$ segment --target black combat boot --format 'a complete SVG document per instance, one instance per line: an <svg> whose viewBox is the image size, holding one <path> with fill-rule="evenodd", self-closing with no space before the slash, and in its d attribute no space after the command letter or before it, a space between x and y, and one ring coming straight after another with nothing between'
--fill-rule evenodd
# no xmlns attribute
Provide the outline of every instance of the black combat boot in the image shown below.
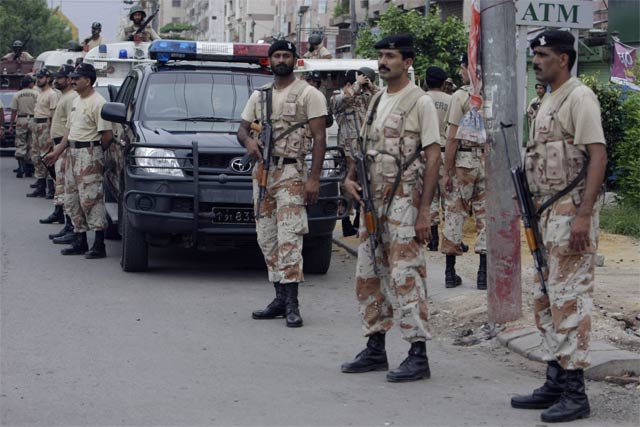
<svg viewBox="0 0 640 427"><path fill-rule="evenodd" d="M94 243L91 248L89 252L85 254L85 259L98 259L107 257L106 250L104 242L104 230L96 230L95 233L95 238Z"/></svg>
<svg viewBox="0 0 640 427"><path fill-rule="evenodd" d="M65 226L58 232L53 234L49 234L49 239L51 240L62 237L69 233L73 234L73 229L74 231L73 225L69 216L68 215L64 215L65 221Z"/></svg>
<svg viewBox="0 0 640 427"><path fill-rule="evenodd" d="M16 173L16 178L22 178L24 175L25 170L24 169L24 160L20 158L17 158L18 166L18 168L13 171Z"/></svg>
<svg viewBox="0 0 640 427"><path fill-rule="evenodd" d="M298 296L298 283L289 283L285 285L286 307L286 327L299 327L303 326L303 320L300 315L299 309Z"/></svg>
<svg viewBox="0 0 640 427"><path fill-rule="evenodd" d="M61 250L61 255L78 255L83 254L88 251L88 248L86 232L80 233L75 233L75 239L70 247Z"/></svg>
<svg viewBox="0 0 640 427"><path fill-rule="evenodd" d="M557 402L558 402L562 394L566 380L565 371L555 360L547 363L546 380L542 387L534 390L532 394L528 395L516 396L511 399L511 407L521 409L544 409L549 408Z"/></svg>
<svg viewBox="0 0 640 427"><path fill-rule="evenodd" d="M252 318L257 320L280 318L285 317L286 313L286 300L285 285L275 282L274 285L276 297L267 306L267 307L261 310L257 310L252 312Z"/></svg>
<svg viewBox="0 0 640 427"><path fill-rule="evenodd" d="M402 362L398 368L389 372L386 377L388 382L407 382L430 378L430 370L428 362L428 358L426 352L426 343L423 341L420 341L412 343L408 353L408 357Z"/></svg>
<svg viewBox="0 0 640 427"><path fill-rule="evenodd" d="M54 244L72 244L76 239L76 232L75 234L74 229L72 226L71 230L62 236L61 237L57 237L52 240Z"/></svg>
<svg viewBox="0 0 640 427"><path fill-rule="evenodd" d="M356 235L358 231L351 222L349 216L346 217L341 220L342 226L342 232L344 237L348 237Z"/></svg>
<svg viewBox="0 0 640 427"><path fill-rule="evenodd" d="M457 275L455 270L456 256L454 255L446 255L445 283L445 288L453 288L461 285L462 281L461 277Z"/></svg>
<svg viewBox="0 0 640 427"><path fill-rule="evenodd" d="M55 205L53 211L48 217L44 219L40 219L39 222L42 224L54 224L52 223L57 222L60 224L65 224L65 216L63 212L63 206L61 205Z"/></svg>
<svg viewBox="0 0 640 427"><path fill-rule="evenodd" d="M47 179L46 182L46 193L45 198L51 200L54 198L55 192L55 183L52 179Z"/></svg>
<svg viewBox="0 0 640 427"><path fill-rule="evenodd" d="M385 333L379 332L369 336L366 348L357 355L354 360L344 363L341 367L341 371L344 373L360 373L372 371L384 371L388 370L388 362L385 347Z"/></svg>
<svg viewBox="0 0 640 427"><path fill-rule="evenodd" d="M27 162L23 159L24 165L23 163L24 172L24 176L29 178L32 177L33 177L34 169L33 164Z"/></svg>
<svg viewBox="0 0 640 427"><path fill-rule="evenodd" d="M590 405L585 390L584 377L583 370L580 369L576 370L565 370L565 387L559 401L541 413L541 420L548 423L561 422L566 422L590 417Z"/></svg>
<svg viewBox="0 0 640 427"><path fill-rule="evenodd" d="M46 195L45 186L46 188L46 180L44 179L38 179L35 184L36 184L35 190L31 193L27 193L26 197L32 198L41 197L45 197Z"/></svg>
<svg viewBox="0 0 640 427"><path fill-rule="evenodd" d="M429 251L437 251L438 249L439 241L438 226L436 225L432 225L431 228L431 239L428 244L428 247Z"/></svg>
<svg viewBox="0 0 640 427"><path fill-rule="evenodd" d="M477 289L482 290L487 290L487 277L486 258L486 254L480 254L480 261L479 268L477 274Z"/></svg>

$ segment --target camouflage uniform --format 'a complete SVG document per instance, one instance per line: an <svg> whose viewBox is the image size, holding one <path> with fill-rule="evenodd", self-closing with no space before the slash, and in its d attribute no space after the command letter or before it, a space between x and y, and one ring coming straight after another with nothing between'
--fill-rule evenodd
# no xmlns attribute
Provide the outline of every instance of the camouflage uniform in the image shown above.
<svg viewBox="0 0 640 427"><path fill-rule="evenodd" d="M305 157L311 150L312 140L307 126L302 126L284 138L277 140L278 135L298 123L305 123L313 118L327 115L326 100L320 92L302 80L296 80L283 90L287 91L277 96L274 89L273 110L271 120L274 142L271 155L278 160L272 160L265 194L260 206L260 217L256 219L257 239L263 253L268 270L269 281L282 284L297 283L304 281L302 252L303 236L308 232L307 215L304 200L304 191L307 173ZM243 120L251 122L261 117L258 91L254 93L242 115ZM258 177L256 168L253 173L254 206L258 207ZM306 100L313 96L317 114L312 117L308 116ZM286 97L283 103L276 108L275 96Z"/></svg>
<svg viewBox="0 0 640 427"><path fill-rule="evenodd" d="M483 146L464 140L459 140L455 163L455 178L453 182L453 190L447 198L443 234L442 254L459 256L463 254L462 246L463 226L469 211L469 207L472 207L476 223L476 236L475 252L479 254L486 254L485 193L485 155ZM460 125L452 122L452 111L465 114L470 110L468 85L458 90L452 97L449 111L447 115L448 124Z"/></svg>
<svg viewBox="0 0 640 427"><path fill-rule="evenodd" d="M138 36L141 42L149 42L160 39L160 36L148 25L143 31L138 34ZM141 27L133 23L132 25L125 27L123 41L128 41L133 40L134 35L136 31Z"/></svg>
<svg viewBox="0 0 640 427"><path fill-rule="evenodd" d="M103 151L100 145L84 148L67 148L64 185L65 201L65 211L71 219L76 233L82 233L91 230L103 230L107 227L102 177L103 171Z"/></svg>
<svg viewBox="0 0 640 427"><path fill-rule="evenodd" d="M330 100L330 106L339 127L338 132L338 146L344 149L346 154L350 155L352 145L356 143L359 130L363 123L370 100L373 95L379 91L379 88L375 85L370 88L362 87L357 81L350 87L339 91L332 96Z"/></svg>
<svg viewBox="0 0 640 427"><path fill-rule="evenodd" d="M440 130L441 162L442 161L439 172L439 179L430 209L430 217L432 226L438 225L440 222L440 217L439 213L441 206L444 210L446 198L445 193L442 189L442 183L441 183L444 172L444 149L446 145L446 134L447 128L446 117L451 99L451 96L444 92L429 90L426 95L432 96L438 115Z"/></svg>
<svg viewBox="0 0 640 427"><path fill-rule="evenodd" d="M308 59L332 59L330 58L323 58L328 55L331 56L331 54L327 48L321 45L313 51L307 51L303 56L303 58Z"/></svg>
<svg viewBox="0 0 640 427"><path fill-rule="evenodd" d="M365 336L371 336L377 333L385 333L393 326L393 303L399 304L400 326L404 339L410 342L424 341L431 338L427 328L428 310L426 288L426 256L424 246L416 241L415 227L422 188L422 177L424 170L424 158L417 151L431 143L438 143L437 118L432 101L417 87L411 83L395 95L389 110L377 109L376 118L371 126L366 125L361 132L365 138L365 148L368 160L370 188L376 211L378 226L380 232L375 254L375 261L380 273L375 274L369 238L365 223L361 223L356 274L356 291ZM393 195L393 189L398 170L396 156L404 163L411 158L415 159L402 174L401 182ZM425 139L424 128L431 128L431 141ZM377 97L373 97L369 108L374 109ZM413 124L409 127L409 118L414 119Z"/></svg>
<svg viewBox="0 0 640 427"><path fill-rule="evenodd" d="M539 223L545 250L544 254L547 262L547 295L543 294L537 285L534 298L535 322L544 339L545 361L556 361L565 369L583 369L589 366L589 337L591 326L592 296L594 285L594 269L599 231L599 202L595 203L591 219L589 247L583 252L577 252L569 248L570 228L581 202L586 184L584 178L573 191L562 197L542 213ZM604 143L598 102L593 92L576 79L572 78L555 91L546 95L531 128L525 161L527 179L537 208L545 201L566 187L579 173L587 159L585 144L594 143ZM588 127L592 132L583 130Z"/></svg>
<svg viewBox="0 0 640 427"><path fill-rule="evenodd" d="M15 132L15 157L18 159L30 159L29 153L34 132L34 123L33 119L34 109L38 94L38 90L26 88L17 92L12 99L11 104L11 109L17 113Z"/></svg>
<svg viewBox="0 0 640 427"><path fill-rule="evenodd" d="M44 155L50 147L48 146L47 142L50 135L50 121L47 117L47 120L43 122L38 122L38 120L43 120L46 118L37 118L35 125L35 136L33 139L33 145L31 151L31 159L34 165L34 177L37 179L42 179L47 177L47 170L40 160L40 157Z"/></svg>
<svg viewBox="0 0 640 427"><path fill-rule="evenodd" d="M73 89L60 96L56 110L52 119L51 136L55 144L60 143L63 136L71 106L74 99L79 95ZM64 150L58 159L55 164L55 170L56 174L54 204L57 206L64 206L65 198L65 192L66 156L67 150Z"/></svg>

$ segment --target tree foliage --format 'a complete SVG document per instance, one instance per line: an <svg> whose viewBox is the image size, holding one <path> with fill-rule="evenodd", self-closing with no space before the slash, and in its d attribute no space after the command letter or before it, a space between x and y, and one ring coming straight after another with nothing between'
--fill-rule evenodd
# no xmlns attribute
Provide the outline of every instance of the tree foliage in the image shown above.
<svg viewBox="0 0 640 427"><path fill-rule="evenodd" d="M192 25L184 23L173 23L173 22L167 24L160 28L160 32L162 33L179 32L188 31L192 31L196 29L196 27Z"/></svg>
<svg viewBox="0 0 640 427"><path fill-rule="evenodd" d="M633 206L636 210L640 208L640 93L630 91L630 94L623 103L622 107L624 116L624 127L623 138L616 146L614 152L614 158L617 168L619 194L625 204Z"/></svg>
<svg viewBox="0 0 640 427"><path fill-rule="evenodd" d="M426 69L430 66L438 66L459 83L458 72L460 56L466 52L468 36L463 22L453 15L444 20L440 19L438 10L435 6L427 17L415 10L405 11L395 6L390 6L377 23L377 33L368 28L361 29L358 34L356 51L357 57L377 58L377 52L373 47L376 42L387 35L406 33L413 35L416 52L416 59L414 63L415 72L417 77L424 79Z"/></svg>
<svg viewBox="0 0 640 427"><path fill-rule="evenodd" d="M35 57L45 51L66 47L67 42L72 38L71 33L66 24L48 8L46 0L0 0L0 47L2 54L11 52L13 41L17 39L24 42L29 39L24 49Z"/></svg>

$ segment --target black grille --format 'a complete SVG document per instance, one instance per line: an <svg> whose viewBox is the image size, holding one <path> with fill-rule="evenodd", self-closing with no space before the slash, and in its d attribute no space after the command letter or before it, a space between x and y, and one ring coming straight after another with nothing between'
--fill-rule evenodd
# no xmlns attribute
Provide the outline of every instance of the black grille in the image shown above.
<svg viewBox="0 0 640 427"><path fill-rule="evenodd" d="M199 153L199 168L209 168L222 169L226 170L230 168L230 164L233 158L242 157L236 154L235 154L215 154ZM189 166L193 166L193 161L191 153L188 157Z"/></svg>

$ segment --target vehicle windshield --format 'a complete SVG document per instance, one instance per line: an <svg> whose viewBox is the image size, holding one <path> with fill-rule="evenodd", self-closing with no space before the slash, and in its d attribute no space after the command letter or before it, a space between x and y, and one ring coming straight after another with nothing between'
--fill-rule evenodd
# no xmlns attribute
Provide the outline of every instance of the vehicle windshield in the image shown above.
<svg viewBox="0 0 640 427"><path fill-rule="evenodd" d="M0 91L0 100L4 106L5 109L9 109L14 95L15 95L16 91Z"/></svg>
<svg viewBox="0 0 640 427"><path fill-rule="evenodd" d="M156 73L150 76L141 108L140 115L141 119L147 121L195 121L212 122L241 121L240 115L246 104L253 89L271 81L272 77L268 75L257 75L218 73L178 73L168 72L166 73Z"/></svg>

